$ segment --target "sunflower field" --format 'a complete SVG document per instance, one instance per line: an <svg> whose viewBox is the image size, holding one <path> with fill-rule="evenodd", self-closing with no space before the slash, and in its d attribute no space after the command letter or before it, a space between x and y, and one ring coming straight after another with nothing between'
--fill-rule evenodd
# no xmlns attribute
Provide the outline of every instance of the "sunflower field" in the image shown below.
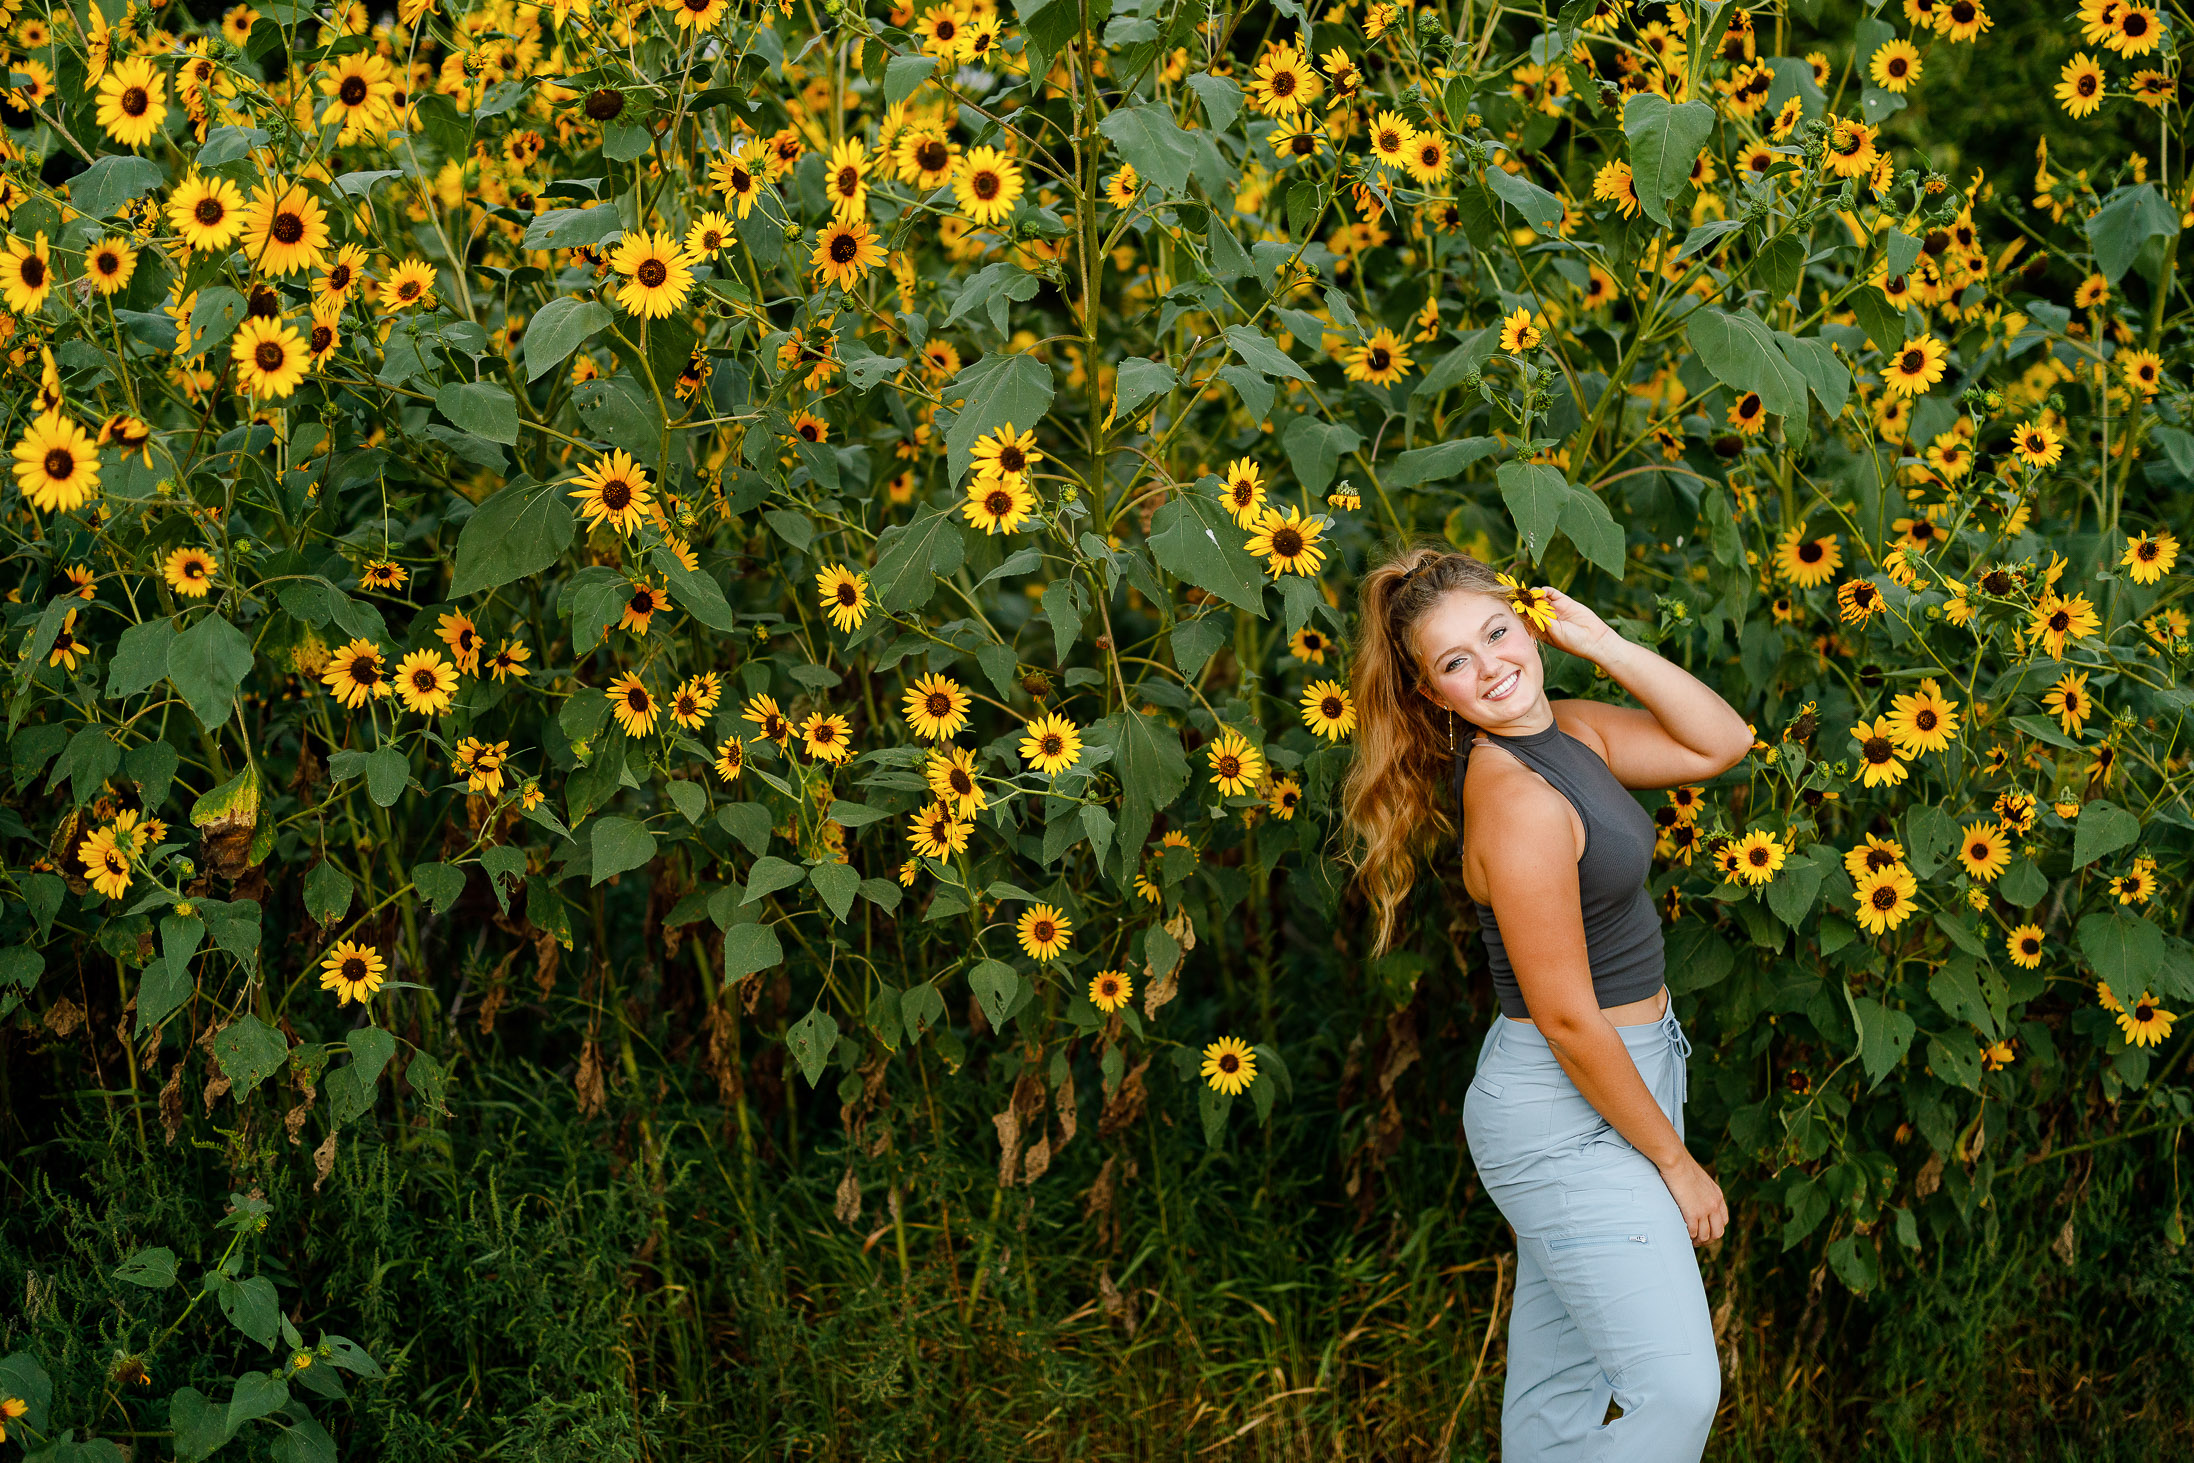
<svg viewBox="0 0 2194 1463"><path fill-rule="evenodd" d="M1690 1139L1732 1198L1731 1234L1702 1255L1726 1376L1715 1456L2163 1457L2193 1439L2194 1288L2178 1152L2194 1116L2190 610L2181 534L2194 524L2194 317L2180 243L2193 218L2178 0L2047 5L1294 0L398 0L397 5L1 0L0 330L7 717L0 780L0 1457L121 1459L1259 1456L1491 1457L1496 1443L1510 1240L1461 1147L1460 1092L1494 1004L1451 846L1433 847L1398 949L1374 961L1336 804L1353 752L1354 576L1394 543L1438 539L1577 597L1714 685L1755 725L1753 754L1715 783L1651 796L1671 986L1693 1040ZM1563 692L1619 695L1587 665L1548 653Z"/></svg>

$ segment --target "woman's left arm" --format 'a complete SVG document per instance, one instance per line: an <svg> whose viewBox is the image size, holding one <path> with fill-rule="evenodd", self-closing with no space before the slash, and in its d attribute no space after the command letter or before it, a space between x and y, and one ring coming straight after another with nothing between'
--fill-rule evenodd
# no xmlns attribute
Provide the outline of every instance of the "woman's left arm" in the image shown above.
<svg viewBox="0 0 2194 1463"><path fill-rule="evenodd" d="M1556 702L1565 717L1575 717L1600 736L1611 771L1626 788L1662 788L1709 779L1739 762L1753 744L1753 734L1744 719L1718 694L1681 667L1652 650L1625 639L1588 607L1548 586L1540 590L1557 616L1542 637L1548 644L1596 663L1642 705L1642 710L1586 700Z"/></svg>

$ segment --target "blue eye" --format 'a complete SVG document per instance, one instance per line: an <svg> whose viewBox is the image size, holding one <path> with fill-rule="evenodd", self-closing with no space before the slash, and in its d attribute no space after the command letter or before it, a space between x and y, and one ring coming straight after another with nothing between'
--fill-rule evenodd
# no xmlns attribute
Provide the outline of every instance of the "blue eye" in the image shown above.
<svg viewBox="0 0 2194 1463"><path fill-rule="evenodd" d="M1506 633L1506 626L1498 626L1489 633L1488 640L1498 639Z"/></svg>

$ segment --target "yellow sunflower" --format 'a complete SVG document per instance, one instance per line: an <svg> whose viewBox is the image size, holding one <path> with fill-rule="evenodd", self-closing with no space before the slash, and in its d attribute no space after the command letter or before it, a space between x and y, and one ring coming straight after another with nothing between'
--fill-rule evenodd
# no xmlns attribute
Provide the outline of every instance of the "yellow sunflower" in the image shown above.
<svg viewBox="0 0 2194 1463"><path fill-rule="evenodd" d="M971 825L957 818L947 803L939 800L911 815L908 828L909 841L917 857L947 859L964 850L970 837Z"/></svg>
<svg viewBox="0 0 2194 1463"><path fill-rule="evenodd" d="M1749 884L1756 886L1771 883L1786 860L1788 850L1779 838L1767 832L1756 830L1734 844L1733 870L1736 876Z"/></svg>
<svg viewBox="0 0 2194 1463"><path fill-rule="evenodd" d="M1881 369L1885 389L1893 395L1909 398L1922 394L1944 378L1947 350L1941 341L1931 334L1906 342L1883 362Z"/></svg>
<svg viewBox="0 0 2194 1463"><path fill-rule="evenodd" d="M384 311L393 312L414 307L424 308L432 305L435 280L435 268L422 259L412 258L401 262L380 285L378 293L379 303Z"/></svg>
<svg viewBox="0 0 2194 1463"><path fill-rule="evenodd" d="M258 399L278 399L291 395L304 378L310 365L310 353L306 341L291 327L276 319L249 317L237 328L229 344L238 390Z"/></svg>
<svg viewBox="0 0 2194 1463"><path fill-rule="evenodd" d="M993 147L979 146L971 149L960 158L953 180L955 198L961 210L975 223L985 225L1001 222L1010 215L1024 190L1024 182L1018 163Z"/></svg>
<svg viewBox="0 0 2194 1463"><path fill-rule="evenodd" d="M2087 717L2095 714L2096 709L2085 688L2088 678L2085 672L2066 671L2044 697L2044 708L2059 719L2062 730L2069 736L2077 738Z"/></svg>
<svg viewBox="0 0 2194 1463"><path fill-rule="evenodd" d="M2167 531L2160 531L2152 536L2144 531L2127 539L2127 546L2119 562L2135 582L2144 586L2156 584L2173 570L2180 545L2174 535Z"/></svg>
<svg viewBox="0 0 2194 1463"><path fill-rule="evenodd" d="M1779 538L1774 557L1775 567L1785 580L1800 588L1814 588L1828 582L1843 564L1838 535L1832 533L1808 538L1803 525L1785 531Z"/></svg>
<svg viewBox="0 0 2194 1463"><path fill-rule="evenodd" d="M48 295L55 281L47 235L41 230L31 242L11 237L7 241L7 253L0 256L0 296L4 296L7 310L19 315L34 314Z"/></svg>
<svg viewBox="0 0 2194 1463"><path fill-rule="evenodd" d="M1230 462L1222 492L1223 504L1238 527L1250 528L1262 515L1266 499L1261 467L1252 458L1244 457Z"/></svg>
<svg viewBox="0 0 2194 1463"><path fill-rule="evenodd" d="M2052 587L2037 603L2027 633L2029 643L2042 643L2052 659L2061 659L2067 642L2092 637L2100 625L2100 618L2093 605L2083 593L2063 599Z"/></svg>
<svg viewBox="0 0 2194 1463"><path fill-rule="evenodd" d="M609 263L626 281L615 294L619 305L625 312L648 318L667 317L682 306L692 288L694 259L668 230L636 230L626 235L611 253Z"/></svg>
<svg viewBox="0 0 2194 1463"><path fill-rule="evenodd" d="M1390 385L1410 373L1413 364L1405 346L1391 330L1382 327L1359 344L1349 348L1344 354L1344 373L1348 380L1369 382L1379 385Z"/></svg>
<svg viewBox="0 0 2194 1463"><path fill-rule="evenodd" d="M2163 1009L2152 993L2144 990L2138 999L2127 1002L2114 1017L2127 1042L2135 1047L2159 1045L2170 1034L2176 1014Z"/></svg>
<svg viewBox="0 0 2194 1463"><path fill-rule="evenodd" d="M1959 733L1957 703L1942 696L1938 682L1930 676L1921 680L1918 693L1901 693L1893 698L1890 712L1885 717L1888 733L1902 757L1915 758L1925 753L1944 750Z"/></svg>
<svg viewBox="0 0 2194 1463"><path fill-rule="evenodd" d="M846 138L833 147L824 171L824 192L826 200L831 204L834 218L841 223L850 223L863 218L866 213L870 164L863 142L855 138Z"/></svg>
<svg viewBox="0 0 2194 1463"><path fill-rule="evenodd" d="M870 608L865 575L851 570L843 564L827 566L815 576L823 610L831 622L842 632L849 633L861 625Z"/></svg>
<svg viewBox="0 0 2194 1463"><path fill-rule="evenodd" d="M2043 931L2038 924L2023 923L2010 930L2006 938L2006 950L2013 963L2025 969L2035 969L2040 965L2045 944Z"/></svg>
<svg viewBox="0 0 2194 1463"><path fill-rule="evenodd" d="M816 275L841 289L850 290L884 258L884 251L864 218L850 224L834 221L821 230L810 263Z"/></svg>
<svg viewBox="0 0 2194 1463"><path fill-rule="evenodd" d="M2020 425L2014 432L2012 443L2013 454L2020 463L2031 470L2055 466L2064 455L2061 435L2045 421L2034 419Z"/></svg>
<svg viewBox="0 0 2194 1463"><path fill-rule="evenodd" d="M1267 573L1276 577L1284 572L1314 576L1322 563L1325 551L1318 546L1323 524L1316 518L1304 519L1294 505L1289 505L1284 515L1271 508L1264 509L1254 533L1243 547L1267 560Z"/></svg>
<svg viewBox="0 0 2194 1463"><path fill-rule="evenodd" d="M1858 880L1854 896L1856 920L1870 933L1877 934L1898 928L1916 907L1917 881L1909 869L1899 862L1874 871Z"/></svg>
<svg viewBox="0 0 2194 1463"><path fill-rule="evenodd" d="M174 592L192 598L201 598L208 594L218 563L209 551L193 547L177 548L167 555L162 566L163 578Z"/></svg>
<svg viewBox="0 0 2194 1463"><path fill-rule="evenodd" d="M753 697L742 710L742 718L755 724L761 737L780 747L785 746L794 729L782 712L774 697L767 695Z"/></svg>
<svg viewBox="0 0 2194 1463"><path fill-rule="evenodd" d="M903 715L917 735L928 740L942 740L955 736L968 722L972 699L967 690L950 677L935 672L921 676L904 694Z"/></svg>
<svg viewBox="0 0 2194 1463"><path fill-rule="evenodd" d="M1899 755L1897 745L1891 735L1888 716L1880 716L1870 722L1862 721L1851 728L1851 736L1861 747L1858 771L1855 775L1867 787L1900 784L1908 777L1908 768Z"/></svg>
<svg viewBox="0 0 2194 1463"><path fill-rule="evenodd" d="M375 948L343 940L330 950L322 962L321 988L337 993L339 1007L354 1001L364 1006L385 980L386 964Z"/></svg>
<svg viewBox="0 0 2194 1463"><path fill-rule="evenodd" d="M1035 464L1044 460L1044 455L1036 450L1034 429L1017 432L1012 422L1006 422L992 432L979 436L970 449L970 462L979 482L1025 483Z"/></svg>
<svg viewBox="0 0 2194 1463"><path fill-rule="evenodd" d="M590 528L605 522L618 532L629 534L639 527L654 506L649 475L626 450L618 449L583 469L575 480L577 486L567 495L579 500L579 510Z"/></svg>
<svg viewBox="0 0 2194 1463"><path fill-rule="evenodd" d="M1498 346L1502 352L1513 355L1526 353L1536 349L1544 342L1543 324L1527 307L1520 307L1502 320Z"/></svg>
<svg viewBox="0 0 2194 1463"><path fill-rule="evenodd" d="M852 756L851 726L843 716L818 712L810 715L799 729L807 754L814 758L833 763L842 763Z"/></svg>
<svg viewBox="0 0 2194 1463"><path fill-rule="evenodd" d="M1016 531L1036 513L1037 501L1033 492L1023 484L1002 479L987 481L978 478L970 482L962 509L969 521L987 534Z"/></svg>
<svg viewBox="0 0 2194 1463"><path fill-rule="evenodd" d="M1227 728L1208 746L1207 757L1211 771L1211 779L1223 794L1232 795L1252 792L1264 776L1263 755L1234 729Z"/></svg>
<svg viewBox="0 0 2194 1463"><path fill-rule="evenodd" d="M274 178L254 190L243 224L244 245L254 265L265 274L285 276L319 267L331 236L325 211L302 183L285 184Z"/></svg>
<svg viewBox="0 0 2194 1463"><path fill-rule="evenodd" d="M48 411L33 418L12 450L14 476L24 497L40 512L72 512L89 500L99 488L100 470L97 447L90 435L58 411Z"/></svg>
<svg viewBox="0 0 2194 1463"><path fill-rule="evenodd" d="M956 747L933 749L924 767L924 778L937 799L951 806L956 817L967 817L988 807L988 799L981 786L974 750Z"/></svg>
<svg viewBox="0 0 2194 1463"><path fill-rule="evenodd" d="M645 637L654 616L668 608L670 600L666 589L644 581L631 582L631 592L623 606L618 628L629 630L637 636Z"/></svg>
<svg viewBox="0 0 2194 1463"><path fill-rule="evenodd" d="M495 679L500 682L511 676L524 677L530 674L524 663L530 656L530 648L523 643L506 639L489 660L489 669Z"/></svg>
<svg viewBox="0 0 2194 1463"><path fill-rule="evenodd" d="M743 774L745 757L744 744L735 737L720 743L713 766L720 778L727 782L736 781Z"/></svg>
<svg viewBox="0 0 2194 1463"><path fill-rule="evenodd" d="M98 83L96 117L108 137L125 147L139 148L156 136L169 111L165 101L166 81L148 57L133 57L114 63Z"/></svg>
<svg viewBox="0 0 2194 1463"><path fill-rule="evenodd" d="M1250 1047L1231 1035L1214 1041L1204 1048L1200 1073L1210 1087L1229 1096L1238 1094L1252 1084L1256 1078L1255 1057Z"/></svg>
<svg viewBox="0 0 2194 1463"><path fill-rule="evenodd" d="M106 898L117 899L127 892L131 882L130 856L120 845L113 829L100 829L85 839L78 847L78 859L94 889Z"/></svg>
<svg viewBox="0 0 2194 1463"><path fill-rule="evenodd" d="M321 679L331 688L331 692L346 709L355 710L369 698L388 698L393 692L393 686L386 672L383 654L377 645L363 639L354 639L332 653L322 672Z"/></svg>
<svg viewBox="0 0 2194 1463"><path fill-rule="evenodd" d="M110 236L99 240L85 252L85 274L100 295L111 296L126 287L134 271L137 259L136 251L123 239Z"/></svg>
<svg viewBox="0 0 2194 1463"><path fill-rule="evenodd" d="M1356 710L1349 690L1334 680L1316 680L1307 685L1300 702L1302 718L1305 726L1321 737L1337 741L1352 734L1356 725Z"/></svg>
<svg viewBox="0 0 2194 1463"><path fill-rule="evenodd" d="M1082 741L1078 728L1064 716L1054 713L1029 721L1018 749L1019 755L1031 769L1052 776L1075 764L1081 756Z"/></svg>
<svg viewBox="0 0 2194 1463"><path fill-rule="evenodd" d="M1049 962L1070 947L1072 923L1054 906L1040 903L1023 912L1016 924L1017 937L1023 950L1034 959Z"/></svg>
<svg viewBox="0 0 2194 1463"><path fill-rule="evenodd" d="M1983 883L1994 881L2008 865L2010 856L2010 839L2000 825L1984 820L1966 826L1962 831L1957 857L1970 878Z"/></svg>
<svg viewBox="0 0 2194 1463"><path fill-rule="evenodd" d="M1249 89L1252 104L1265 116L1277 118L1296 114L1314 102L1323 91L1323 82L1304 55L1292 46L1283 45L1272 48L1257 62Z"/></svg>
<svg viewBox="0 0 2194 1463"><path fill-rule="evenodd" d="M1120 1009L1132 999L1134 986L1127 972L1120 970L1106 970L1098 973L1089 983L1087 990L1090 1001L1100 1010L1109 1014Z"/></svg>
<svg viewBox="0 0 2194 1463"><path fill-rule="evenodd" d="M167 201L167 223L195 251L223 250L237 241L237 231L244 227L244 194L225 178L208 178L193 172L178 185Z"/></svg>
<svg viewBox="0 0 2194 1463"><path fill-rule="evenodd" d="M611 682L604 693L609 697L614 717L627 736L637 738L652 734L660 706L636 673L629 672Z"/></svg>
<svg viewBox="0 0 2194 1463"><path fill-rule="evenodd" d="M451 708L459 681L457 670L436 650L420 649L407 654L399 664L395 678L395 693L407 710L429 716L441 715Z"/></svg>

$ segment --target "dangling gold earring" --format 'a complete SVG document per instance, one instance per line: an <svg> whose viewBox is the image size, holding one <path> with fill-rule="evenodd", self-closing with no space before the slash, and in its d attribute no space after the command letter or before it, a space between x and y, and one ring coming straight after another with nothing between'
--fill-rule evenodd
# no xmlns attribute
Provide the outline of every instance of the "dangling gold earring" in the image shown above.
<svg viewBox="0 0 2194 1463"><path fill-rule="evenodd" d="M1456 751L1454 718L1451 706L1449 712L1449 729L1450 751L1452 755Z"/></svg>

